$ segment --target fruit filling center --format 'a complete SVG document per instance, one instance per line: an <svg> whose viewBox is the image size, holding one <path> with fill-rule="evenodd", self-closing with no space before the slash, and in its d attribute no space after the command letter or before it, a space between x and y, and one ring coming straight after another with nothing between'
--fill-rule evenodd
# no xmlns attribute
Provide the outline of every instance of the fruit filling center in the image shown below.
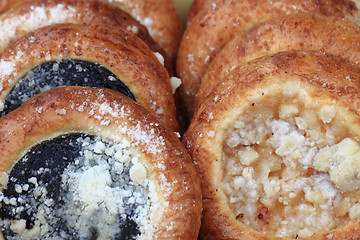
<svg viewBox="0 0 360 240"><path fill-rule="evenodd" d="M228 131L223 144L223 190L227 196L229 205L237 220L264 234L281 237L298 238L304 238L323 233L345 226L351 219L357 219L360 215L360 190L360 146L358 137L353 135L347 126L340 119L333 104L318 106L314 103L306 103L301 96L280 95L267 97L265 101L253 102L249 107L236 121Z"/></svg>

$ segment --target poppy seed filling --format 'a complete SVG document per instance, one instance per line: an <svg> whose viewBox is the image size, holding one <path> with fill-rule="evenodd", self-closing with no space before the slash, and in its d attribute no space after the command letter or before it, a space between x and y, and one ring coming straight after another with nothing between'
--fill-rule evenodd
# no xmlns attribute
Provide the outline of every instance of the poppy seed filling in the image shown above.
<svg viewBox="0 0 360 240"><path fill-rule="evenodd" d="M45 141L35 146L16 163L8 177L8 184L0 193L0 211L1 215L0 224L5 239L50 238L75 239L134 239L141 234L141 230L149 221L148 216L150 205L148 190L149 182L146 178L146 168L139 160L139 155L133 153L130 149L130 143L125 139L115 143L96 136L80 134L69 134ZM144 177L138 178L139 173Z"/></svg>
<svg viewBox="0 0 360 240"><path fill-rule="evenodd" d="M61 86L74 86L91 87L106 88L120 92L134 100L136 100L126 85L119 80L116 76L107 69L99 64L79 60L67 59L67 60L48 62L42 64L32 69L16 83L4 100L4 109L1 114L5 115L19 107L24 102L37 94L41 93L50 89Z"/></svg>

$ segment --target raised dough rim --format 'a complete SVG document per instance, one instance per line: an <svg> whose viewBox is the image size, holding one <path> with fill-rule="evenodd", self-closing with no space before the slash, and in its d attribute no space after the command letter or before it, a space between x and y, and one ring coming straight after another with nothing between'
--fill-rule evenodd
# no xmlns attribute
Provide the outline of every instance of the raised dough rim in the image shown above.
<svg viewBox="0 0 360 240"><path fill-rule="evenodd" d="M170 236L174 234L178 236L191 236L196 233L200 223L201 197L199 179L189 157L177 137L175 133L167 130L154 118L146 113L144 109L130 99L114 91L106 89L98 89L79 87L58 87L32 98L18 109L3 117L0 121L4 127L0 131L3 137L1 146L2 152L8 152L9 146L5 146L9 135L16 136L19 131L24 133L25 138L20 139L15 143L13 142L10 146L15 146L15 153L4 153L8 156L14 156L10 159L0 155L1 169L6 169L6 166L13 165L15 159L18 159L20 154L16 154L16 149L20 149L24 144L28 150L35 143L44 138L41 134L49 135L48 132L60 131L60 134L85 130L91 133L103 131L110 132L116 132L120 135L126 133L127 139L137 148L143 149L143 154L146 158L147 169L151 172L162 202L161 206L169 206L168 210L164 208L154 216L154 234L160 237ZM114 108L112 113L101 108L110 105ZM174 208L184 209L184 213L174 212ZM175 229L168 229L162 224L171 224ZM172 191L168 193L168 185L172 186ZM188 215L192 216L192 222L187 219ZM180 191L185 186L189 191ZM35 136L27 137L30 133L35 133ZM179 230L185 225L187 225L184 231ZM81 94L86 94L84 100ZM17 130L10 133L10 129ZM189 225L195 228L190 230ZM83 99L87 104L83 105ZM40 121L48 119L50 121ZM110 124L106 123L111 120Z"/></svg>

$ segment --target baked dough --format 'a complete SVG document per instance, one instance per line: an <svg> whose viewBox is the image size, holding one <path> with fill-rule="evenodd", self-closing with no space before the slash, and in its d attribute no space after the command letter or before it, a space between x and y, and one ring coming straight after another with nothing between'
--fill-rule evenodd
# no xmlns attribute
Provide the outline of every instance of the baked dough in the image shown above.
<svg viewBox="0 0 360 240"><path fill-rule="evenodd" d="M172 129L178 131L178 124L176 118L176 109L168 74L155 55L148 47L134 35L121 29L102 26L92 26L69 24L60 24L46 27L37 30L27 35L15 42L4 52L0 56L0 97L3 107L5 98L24 75L31 72L31 70L40 65L51 62L57 62L70 59L83 61L100 65L107 69L126 85L136 100L153 114L158 117ZM46 88L41 91L49 89Z"/></svg>
<svg viewBox="0 0 360 240"><path fill-rule="evenodd" d="M4 0L0 2L0 14L1 14L11 8L14 7L19 4L21 0Z"/></svg>
<svg viewBox="0 0 360 240"><path fill-rule="evenodd" d="M358 157L360 153L360 118L359 103L360 73L359 68L337 57L318 52L290 51L260 58L238 66L216 88L204 101L197 111L183 140L201 176L203 199L203 212L200 236L204 239L283 239L287 238L308 239L357 239L360 234L359 221L359 212L360 186Z"/></svg>
<svg viewBox="0 0 360 240"><path fill-rule="evenodd" d="M0 15L0 47L0 53L13 41L39 28L58 23L91 24L113 26L120 27L134 33L150 47L152 51L160 53L164 59L164 63L168 71L172 76L174 63L171 63L165 52L151 37L148 32L146 27L141 24L130 15L124 11L103 1L95 0L29 0Z"/></svg>
<svg viewBox="0 0 360 240"><path fill-rule="evenodd" d="M180 19L173 4L174 3L170 0L104 0L119 6L123 9L128 12L136 18L141 23L148 28L150 34L155 41L159 43L160 47L165 50L171 60L175 63L180 42L183 31Z"/></svg>
<svg viewBox="0 0 360 240"><path fill-rule="evenodd" d="M215 0L194 0L190 8L187 19L187 26L204 7L214 3L217 1Z"/></svg>
<svg viewBox="0 0 360 240"><path fill-rule="evenodd" d="M207 68L210 62L226 43L230 41L234 36L250 28L256 24L278 16L303 12L311 12L321 14L328 16L336 16L354 19L358 19L358 10L353 2L348 0L313 1L311 0L278 0L274 1L252 0L239 1L237 0L220 0L213 4L207 6L199 13L189 25L185 32L180 45L179 50L176 69L178 76L182 79L183 83L180 90L184 104L191 116L194 110L194 101L200 85L201 79Z"/></svg>
<svg viewBox="0 0 360 240"><path fill-rule="evenodd" d="M147 1L139 0L103 0L104 2L108 2L119 7L131 15L143 25L146 26L151 36L167 54L172 64L174 64L178 48L182 33L181 23L171 0L145 0ZM0 7L0 13L22 4L30 0L2 0L2 10Z"/></svg>
<svg viewBox="0 0 360 240"><path fill-rule="evenodd" d="M346 20L335 17L328 17L307 13L288 15L284 17L275 18L259 24L237 36L227 44L223 48L212 61L202 79L199 91L196 98L195 109L206 95L207 96L216 85L219 79L223 79L231 70L243 62L246 62L265 55L270 55L279 52L289 50L305 50L320 51L341 57L355 64L360 63L360 29L356 24Z"/></svg>
<svg viewBox="0 0 360 240"><path fill-rule="evenodd" d="M196 239L200 225L201 205L201 194L199 178L188 154L176 135L162 126L160 122L134 101L114 91L107 89L76 87L59 87L38 95L25 103L15 111L1 118L0 123L0 147L1 151L0 162L0 187L3 191L2 198L3 207L8 204L6 199L15 198L9 202L22 203L28 199L20 200L19 193L33 192L38 206L34 219L35 225L25 225L23 215L4 226L21 235L43 234L41 238L53 237L57 238L63 234L67 234L63 226L51 233L55 227L47 224L55 218L63 221L70 232L75 230L75 236L87 238L97 236L99 240L113 238L118 231L118 225L112 225L112 211L120 212L129 202L134 205L132 215L126 217L133 219L139 226L137 239ZM28 166L26 162L31 160L31 154L43 155L52 140L64 141L69 134L73 136L77 134L86 135L78 137L68 146L69 150L80 141L82 155L73 159L61 159L57 161L68 161L64 171L57 170L52 174L61 175L60 182L61 189L59 195L63 201L59 206L50 196L60 190L46 191L52 187L43 182L50 169L45 168L36 170L39 164L46 160L51 165L57 160L53 154L48 155L43 159L35 159L32 166ZM14 185L14 177L10 177L24 165L27 167L19 173L30 178L26 179L27 187L18 179ZM127 188L143 188L143 192L120 191ZM128 185L116 188L117 181L121 182L125 179L129 181ZM136 217L136 205L143 205L146 200L145 206ZM69 220L75 215L80 215L74 227ZM28 174L33 169L42 173L34 177ZM80 211L68 212L75 203ZM52 216L57 211L65 211L66 215ZM109 174L119 176L109 180ZM104 214L103 204L109 210ZM125 199L123 203L116 201L120 198ZM72 235L65 235L60 238L65 239ZM5 186L16 188L5 190ZM67 186L70 191L65 196ZM5 194L13 192L13 197ZM128 235L120 239L130 239ZM123 214L116 217L124 219ZM89 141L94 135L95 141ZM37 194L36 190L40 190L41 194ZM69 152L64 148L65 155ZM67 201L72 198L75 202ZM86 231L82 233L82 226ZM128 199L132 195L134 199ZM41 212L43 206L45 212ZM44 147L39 150L38 146Z"/></svg>

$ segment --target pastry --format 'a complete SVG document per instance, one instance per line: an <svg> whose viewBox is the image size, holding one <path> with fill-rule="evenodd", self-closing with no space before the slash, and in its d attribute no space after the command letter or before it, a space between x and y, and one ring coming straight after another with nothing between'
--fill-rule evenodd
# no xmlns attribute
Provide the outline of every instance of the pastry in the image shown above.
<svg viewBox="0 0 360 240"><path fill-rule="evenodd" d="M359 221L360 217L360 167L358 159L360 155L360 113L359 108L360 72L358 67L338 57L319 52L290 51L262 57L236 67L206 98L197 110L183 140L200 174L203 198L203 210L200 234L201 239L312 239L358 239L360 235Z"/></svg>
<svg viewBox="0 0 360 240"><path fill-rule="evenodd" d="M37 29L45 26L60 23L89 24L115 26L120 27L134 33L150 47L152 51L160 53L164 59L165 65L171 75L173 71L173 65L162 48L152 39L145 27L137 21L130 15L124 11L103 1L95 0L30 0L23 3L0 15L0 25L3 26L0 30L0 52L4 50L11 42Z"/></svg>
<svg viewBox="0 0 360 240"><path fill-rule="evenodd" d="M180 45L179 50L176 69L178 76L182 79L183 83L180 90L184 104L188 110L190 118L194 110L194 101L199 88L201 79L207 68L210 62L223 46L228 42L236 35L248 29L258 23L279 16L304 12L311 12L331 16L345 17L354 20L358 19L358 10L353 2L348 0L313 1L311 0L278 0L274 1L252 0L239 1L235 0L220 0L211 5L205 6L203 10L195 17L186 29Z"/></svg>
<svg viewBox="0 0 360 240"><path fill-rule="evenodd" d="M126 11L147 28L151 36L167 54L173 65L174 63L178 47L182 33L181 23L171 0L145 0L147 1L139 0L103 0L104 2L108 2ZM3 0L3 5L2 10L0 7L0 13L27 2L27 0Z"/></svg>
<svg viewBox="0 0 360 240"><path fill-rule="evenodd" d="M123 95L108 89L81 87L58 87L36 96L25 103L21 107L0 119L0 183L1 229L4 237L54 239L196 239L200 225L201 197L199 178L188 154L176 135L162 126L160 122L139 105Z"/></svg>
<svg viewBox="0 0 360 240"><path fill-rule="evenodd" d="M16 41L0 55L0 96L3 114L16 108L23 102L36 94L56 86L65 85L76 85L97 87L100 82L100 87L106 87L131 93L135 100L146 108L153 114L158 117L173 130L178 130L175 105L168 74L155 55L148 47L134 35L121 29L102 26L91 26L70 24L68 23L48 26L37 30ZM91 77L92 73L97 73L95 77ZM75 79L75 83L70 82Z"/></svg>
<svg viewBox="0 0 360 240"><path fill-rule="evenodd" d="M321 51L342 57L355 64L360 61L360 28L356 24L346 20L335 17L328 17L307 13L301 13L272 19L261 23L235 37L220 51L212 61L209 66L201 81L200 89L196 98L195 109L204 97L209 94L216 84L219 79L223 79L233 68L242 63L265 55L269 55L278 52L295 49L300 50L306 50Z"/></svg>

